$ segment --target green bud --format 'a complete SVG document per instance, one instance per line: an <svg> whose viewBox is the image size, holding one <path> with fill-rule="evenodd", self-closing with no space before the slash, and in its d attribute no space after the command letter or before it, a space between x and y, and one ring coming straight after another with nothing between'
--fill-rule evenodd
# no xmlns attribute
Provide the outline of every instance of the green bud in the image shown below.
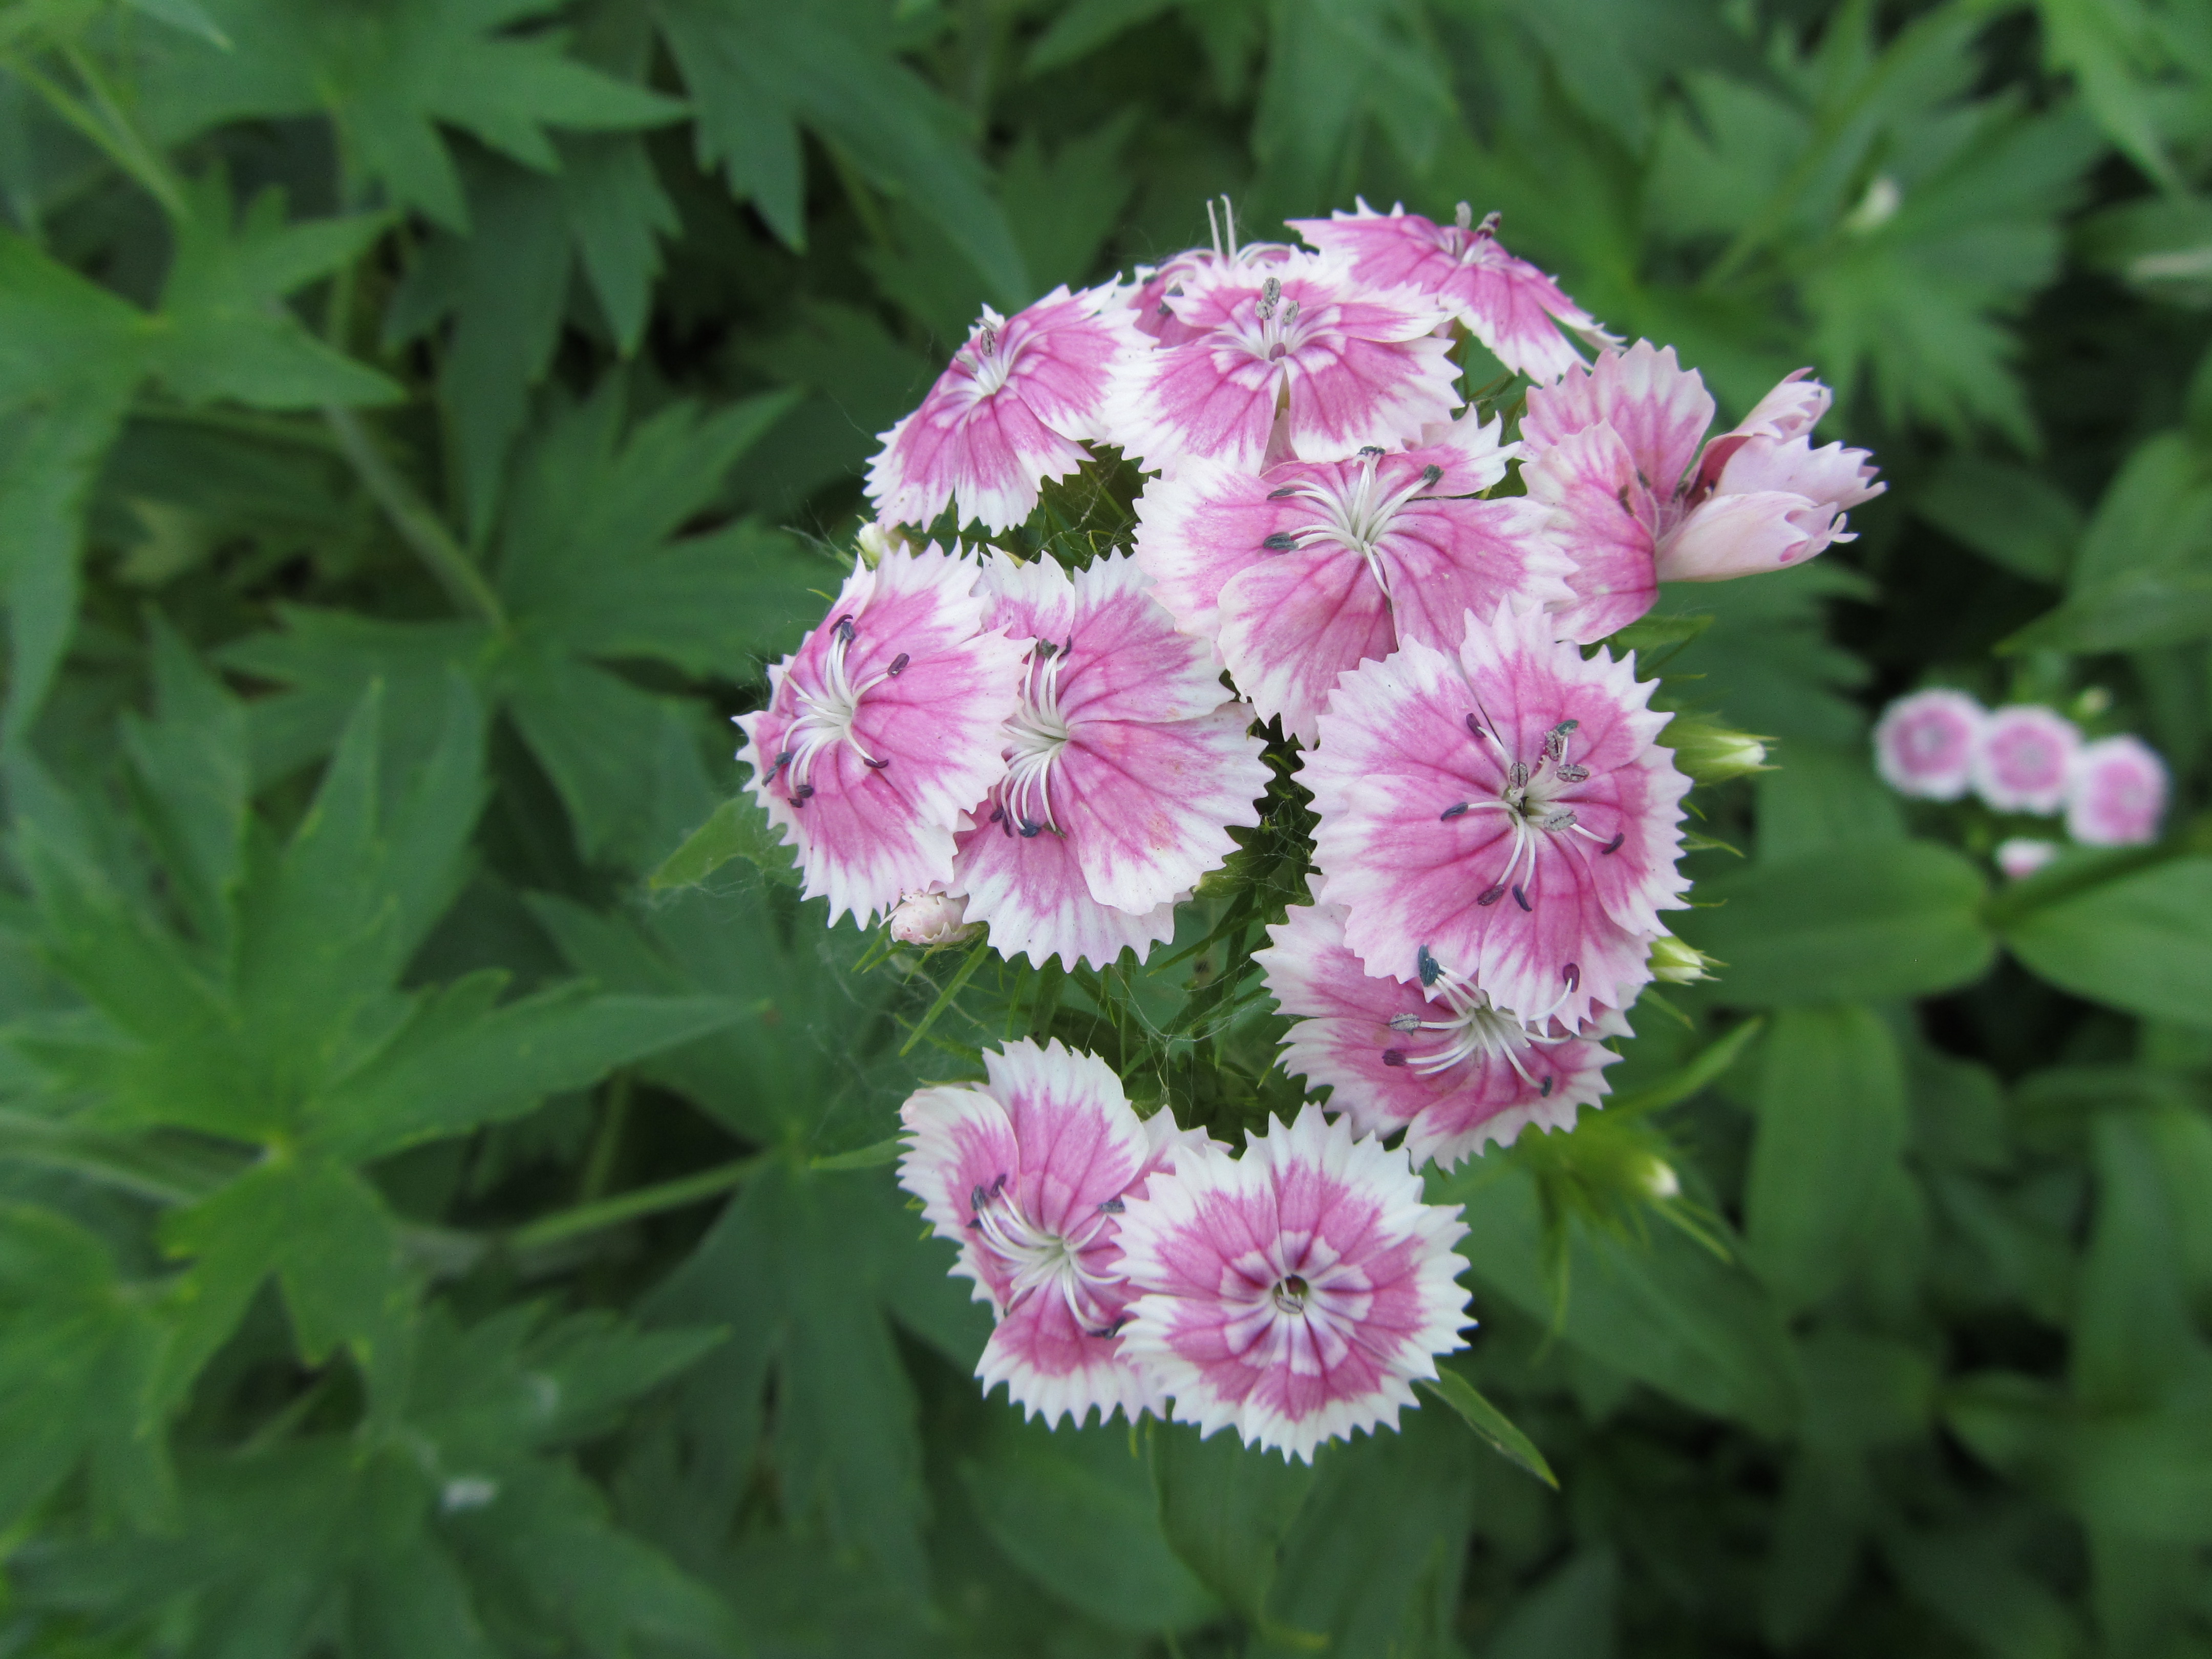
<svg viewBox="0 0 2212 1659"><path fill-rule="evenodd" d="M1662 934L1652 945L1649 963L1654 979L1662 983L1685 985L1714 977L1709 969L1723 965L1672 934Z"/></svg>
<svg viewBox="0 0 2212 1659"><path fill-rule="evenodd" d="M898 526L886 522L870 522L862 526L855 538L857 550L863 563L870 569L877 568L886 552L908 544Z"/></svg>
<svg viewBox="0 0 2212 1659"><path fill-rule="evenodd" d="M1675 766L1697 783L1717 783L1767 769L1765 739L1723 726L1708 717L1677 715L1670 721L1659 741L1674 751Z"/></svg>
<svg viewBox="0 0 2212 1659"><path fill-rule="evenodd" d="M1681 1189L1679 1176L1671 1164L1657 1156L1646 1156L1637 1173L1638 1185L1648 1198L1660 1202L1679 1197Z"/></svg>

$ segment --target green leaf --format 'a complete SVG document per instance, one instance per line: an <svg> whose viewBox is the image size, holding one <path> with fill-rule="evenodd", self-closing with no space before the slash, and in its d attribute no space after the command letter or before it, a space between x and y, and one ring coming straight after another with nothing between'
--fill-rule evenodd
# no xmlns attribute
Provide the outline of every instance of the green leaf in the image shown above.
<svg viewBox="0 0 2212 1659"><path fill-rule="evenodd" d="M1969 982L1982 975L1994 955L1995 943L1978 915L1986 885L1981 872L1959 853L1931 842L1915 841L1887 844L1848 846L1721 875L1698 885L1698 909L1684 914L1677 928L1683 937L1725 963L1721 994L1732 1004L1758 1007L1928 994Z"/></svg>
<svg viewBox="0 0 2212 1659"><path fill-rule="evenodd" d="M1745 1194L1747 1240L1755 1265L1786 1309L1796 1310L1820 1301L1842 1284L1869 1243L1867 1232L1879 1221L1878 1198L1884 1178L1896 1169L1905 1136L1905 1092L1901 1060L1887 1026L1866 1008L1845 1006L1828 1008L1784 1008L1774 1014L1765 1040L1758 1091L1758 1118Z"/></svg>
<svg viewBox="0 0 2212 1659"><path fill-rule="evenodd" d="M790 848L782 844L763 807L748 793L725 801L652 875L647 884L656 891L696 886L732 859L744 858L775 880L795 886L799 879Z"/></svg>
<svg viewBox="0 0 2212 1659"><path fill-rule="evenodd" d="M1997 566L2029 580L2052 584L2063 581L2083 528L2084 515L2069 495L2041 471L1977 454L1963 453L1948 458L1911 497L1914 513Z"/></svg>
<svg viewBox="0 0 2212 1659"><path fill-rule="evenodd" d="M1206 1440L1190 1425L1158 1423L1147 1431L1160 1526L1176 1553L1205 1586L1249 1622L1261 1623L1279 1567L1283 1542L1297 1522L1315 1476L1312 1465L1247 1448L1231 1435L1218 1433Z"/></svg>
<svg viewBox="0 0 2212 1659"><path fill-rule="evenodd" d="M2186 856L2084 888L2075 889L2001 923L2004 944L2028 969L2062 988L2123 1010L2200 1028L2212 1026L2212 859Z"/></svg>
<svg viewBox="0 0 2212 1659"><path fill-rule="evenodd" d="M2156 1133L2160 1118L2198 1129L2202 1121L2189 1109L2171 1108L2157 1113L2110 1111L2100 1115L2092 1133L2098 1186L2095 1223L2076 1292L2070 1370L2074 1396L2094 1411L2115 1413L2155 1407L2208 1368L2209 1355L2193 1316L2186 1264L2176 1249L2180 1218L2201 1206L2201 1193L2181 1175L2204 1171L2201 1153L2195 1170L2168 1158L2177 1135Z"/></svg>
<svg viewBox="0 0 2212 1659"><path fill-rule="evenodd" d="M1054 19L1032 46L1024 68L1032 76L1064 67L1107 44L1123 33L1170 10L1177 0L1076 0Z"/></svg>
<svg viewBox="0 0 2212 1659"><path fill-rule="evenodd" d="M1694 1097L1730 1070L1765 1026L1764 1018L1753 1018L1742 1022L1703 1049L1686 1065L1642 1085L1617 1092L1605 1099L1604 1108L1610 1117L1620 1117L1657 1110Z"/></svg>
<svg viewBox="0 0 2212 1659"><path fill-rule="evenodd" d="M642 338L651 308L653 283L663 266L659 241L682 228L678 211L661 184L645 143L633 135L577 137L562 141L561 191L568 225L582 266L613 330L618 349L625 358L635 354Z"/></svg>
<svg viewBox="0 0 2212 1659"><path fill-rule="evenodd" d="M1415 171L1425 171L1440 141L1443 125L1458 113L1450 83L1429 40L1421 9L1403 3L1362 3L1360 0L1295 0L1274 9L1267 70L1255 118L1251 145L1265 172L1269 198L1304 207L1326 199L1343 155L1366 121L1373 120Z"/></svg>
<svg viewBox="0 0 2212 1659"><path fill-rule="evenodd" d="M231 907L241 872L251 785L246 718L243 706L198 664L168 625L156 619L152 627L156 715L152 722L125 715L122 738L146 796L146 817L173 885L199 939L221 950L228 948L232 921Z"/></svg>
<svg viewBox="0 0 2212 1659"><path fill-rule="evenodd" d="M1495 1452L1557 1491L1560 1483L1540 1450L1516 1425L1453 1369L1441 1367L1437 1379L1423 1379L1419 1385L1452 1408Z"/></svg>

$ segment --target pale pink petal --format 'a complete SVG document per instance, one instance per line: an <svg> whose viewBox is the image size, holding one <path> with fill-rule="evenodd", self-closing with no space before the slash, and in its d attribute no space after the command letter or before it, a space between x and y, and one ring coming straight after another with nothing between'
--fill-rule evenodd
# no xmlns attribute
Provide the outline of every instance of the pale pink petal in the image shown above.
<svg viewBox="0 0 2212 1659"><path fill-rule="evenodd" d="M1832 404L1832 392L1823 383L1810 380L1810 367L1792 372L1767 393L1740 425L1710 440L1699 458L1696 488L1708 490L1716 485L1725 465L1741 446L1756 436L1778 443L1808 435Z"/></svg>
<svg viewBox="0 0 2212 1659"><path fill-rule="evenodd" d="M848 910L864 921L891 908L902 894L947 884L952 873L953 836L1004 771L1000 731L1017 707L1023 644L981 629L984 601L974 592L977 565L934 549L890 551L872 571L857 564L825 622L772 671L769 708L738 719L755 775L749 785L787 844L798 848L806 896L827 896L833 924Z"/></svg>
<svg viewBox="0 0 2212 1659"><path fill-rule="evenodd" d="M1318 896L1347 908L1347 942L1372 973L1421 977L1424 957L1476 984L1526 1018L1589 1019L1592 1002L1626 1007L1642 982L1660 909L1682 908L1680 801L1690 785L1655 741L1667 718L1645 706L1656 682L1636 682L1632 662L1553 642L1548 617L1502 607L1486 622L1470 617L1467 640L1455 657L1414 641L1384 662L1365 664L1340 679L1304 772L1319 817L1315 860L1326 878Z"/></svg>
<svg viewBox="0 0 2212 1659"><path fill-rule="evenodd" d="M1083 1427L1095 1407L1101 1424L1120 1413L1133 1423L1144 1413L1165 1414L1165 1394L1151 1376L1128 1359L1121 1336L1102 1337L1079 1322L1064 1297L1039 1292L1027 1299L995 1325L975 1372L987 1395L1003 1382L1012 1401L1022 1406L1025 1419L1041 1418L1055 1429L1064 1415L1074 1427ZM1102 1310L1120 1318L1127 1299L1100 1297Z"/></svg>
<svg viewBox="0 0 2212 1659"><path fill-rule="evenodd" d="M2169 792L2168 772L2160 757L2136 737L2122 734L2086 744L2075 755L2069 779L2066 822L2068 831L2075 842L2093 847L2149 843L2157 839Z"/></svg>
<svg viewBox="0 0 2212 1659"><path fill-rule="evenodd" d="M1618 1057L1587 1036L1550 1036L1529 1031L1516 1014L1493 1009L1468 987L1446 982L1432 992L1387 977L1370 976L1345 943L1343 908L1325 903L1290 908L1285 921L1270 930L1271 945L1254 954L1282 1012L1297 1021L1285 1041L1284 1069L1332 1091L1326 1109L1346 1113L1358 1134L1407 1133L1406 1146L1416 1166L1431 1158L1446 1167L1478 1154L1488 1143L1510 1144L1531 1122L1548 1130L1571 1128L1579 1106L1595 1105L1608 1091L1601 1072Z"/></svg>
<svg viewBox="0 0 2212 1659"><path fill-rule="evenodd" d="M1601 423L1611 426L1627 447L1634 468L1654 498L1663 505L1675 497L1715 413L1715 404L1696 371L1681 369L1672 347L1656 349L1640 340L1626 351L1607 350L1590 368L1571 368L1556 386L1531 389L1520 434L1531 455L1537 455L1574 433Z"/></svg>
<svg viewBox="0 0 2212 1659"><path fill-rule="evenodd" d="M1069 648L1085 664L1080 675L1062 674L1057 696L1060 713L1072 723L1093 720L1162 721L1201 717L1222 705L1226 695L1218 679L1219 666L1210 652L1178 632L1154 595L1139 562L1125 554L1112 554L1071 574L1049 557L1020 563L1000 554L986 564L981 585L992 598L989 622L1015 637L1044 640Z"/></svg>
<svg viewBox="0 0 2212 1659"><path fill-rule="evenodd" d="M1396 1424L1399 1409L1413 1403L1412 1381L1435 1375L1435 1355L1462 1346L1467 1296L1453 1280L1462 1266L1451 1247L1465 1231L1455 1208L1428 1206L1406 1159L1308 1106L1289 1128L1276 1121L1236 1159L1216 1147L1175 1149L1173 1173L1152 1178L1121 1220L1122 1271L1139 1291L1123 1340L1136 1363L1173 1399L1176 1419L1197 1424L1202 1436L1232 1426L1246 1442L1309 1461L1323 1441Z"/></svg>
<svg viewBox="0 0 2212 1659"><path fill-rule="evenodd" d="M1804 562L1835 540L1833 508L1793 493L1764 492L1714 496L1695 507L1659 544L1654 567L1660 580L1670 581L1713 581L1769 572Z"/></svg>
<svg viewBox="0 0 2212 1659"><path fill-rule="evenodd" d="M1000 815L960 836L955 880L968 895L968 916L987 923L990 946L1004 957L1025 957L1037 967L1055 957L1070 971L1082 963L1102 968L1117 961L1124 949L1133 950L1140 963L1153 946L1174 936L1175 896L1143 913L1115 908L1096 899L1066 838L1047 830L1023 837Z"/></svg>
<svg viewBox="0 0 2212 1659"><path fill-rule="evenodd" d="M1065 793L1054 796L1093 897L1124 910L1146 910L1193 888L1203 873L1220 866L1237 848L1229 827L1255 828L1261 820L1256 803L1272 779L1248 704L1229 703L1197 719L1159 723L1092 720L1078 726L1063 758Z"/></svg>
<svg viewBox="0 0 2212 1659"><path fill-rule="evenodd" d="M1529 498L1546 512L1546 533L1571 562L1566 579L1573 596L1555 619L1563 636L1586 642L1606 637L1647 613L1657 599L1656 538L1659 508L1639 474L1629 447L1609 425L1600 423L1570 433L1541 452L1524 471Z"/></svg>
<svg viewBox="0 0 2212 1659"><path fill-rule="evenodd" d="M1136 502L1139 522L1133 552L1136 562L1152 584L1152 596L1172 615L1180 630L1210 641L1219 632L1218 603L1221 589L1234 575L1265 557L1267 536L1288 532L1295 509L1269 497L1266 489L1252 489L1250 473L1224 463L1194 461L1171 477L1152 480Z"/></svg>
<svg viewBox="0 0 2212 1659"><path fill-rule="evenodd" d="M2078 727L2057 712L2037 705L2014 705L1994 711L1982 725L1972 761L1971 775L1976 791L1987 804L1998 811L2048 814L2058 812L2066 803L2070 770L2081 743Z"/></svg>
<svg viewBox="0 0 2212 1659"><path fill-rule="evenodd" d="M974 1212L970 1197L976 1189L989 1190L1000 1174L1018 1170L1020 1161L1013 1127L1001 1103L983 1091L967 1085L943 1085L916 1091L900 1109L907 1143L901 1164L900 1183L922 1201L924 1218L939 1237L957 1243L962 1252L953 1272L975 1281L975 1298L1001 1310L1009 1275L1006 1262L994 1253L976 1250L968 1223Z"/></svg>
<svg viewBox="0 0 2212 1659"><path fill-rule="evenodd" d="M1741 443L1717 477L1716 493L1721 495L1769 491L1794 493L1841 512L1862 504L1885 491L1887 485L1877 480L1869 452L1834 443L1815 449L1804 436L1783 441L1757 435Z"/></svg>
<svg viewBox="0 0 2212 1659"><path fill-rule="evenodd" d="M1310 747L1317 741L1319 715L1340 675L1361 661L1389 656L1398 642L1389 602L1360 560L1338 548L1314 547L1282 553L1250 567L1223 589L1218 646L1231 674L1263 718L1281 718L1284 732Z"/></svg>
<svg viewBox="0 0 2212 1659"><path fill-rule="evenodd" d="M1873 733L1878 771L1892 787L1907 796L1942 800L1958 799L1969 789L1972 762L1988 716L1979 703L1966 693L1934 687L1896 700L1885 710Z"/></svg>

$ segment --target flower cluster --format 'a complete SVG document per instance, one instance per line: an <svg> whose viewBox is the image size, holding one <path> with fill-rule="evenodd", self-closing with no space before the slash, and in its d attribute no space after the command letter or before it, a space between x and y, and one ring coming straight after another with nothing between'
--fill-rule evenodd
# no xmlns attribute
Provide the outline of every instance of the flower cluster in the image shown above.
<svg viewBox="0 0 2212 1659"><path fill-rule="evenodd" d="M1881 490L1865 452L1811 441L1831 394L1803 370L1784 379L1737 427L1712 436L1715 402L1670 349L1620 343L1463 205L1451 223L1367 208L1291 225L1308 246L1239 242L1225 201L1212 241L1118 281L981 319L918 409L888 432L867 478L878 519L828 619L773 674L769 707L744 719L753 790L836 915L887 916L892 939L928 948L983 931L1003 957L1102 969L1171 937L1178 907L1261 819L1276 770L1295 770L1315 814L1311 888L1252 956L1290 1026L1281 1063L1327 1099L1231 1155L1161 1113L1139 1121L1101 1061L1019 1043L989 1059L988 1085L924 1090L908 1103L906 1179L1000 1319L981 1374L1046 1415L1161 1410L1306 1455L1320 1439L1394 1418L1462 1322L1449 1272L1455 1224L1419 1203L1419 1165L1461 1162L1533 1125L1562 1130L1607 1093L1603 1073L1643 987L1704 972L1664 920L1681 907L1685 775L1632 655L1599 644L1651 608L1662 580L1711 580L1790 567L1848 538L1845 513ZM1116 452L1142 477L1129 549L1090 558L1067 550L1048 489ZM1488 402L1460 386L1465 343L1480 342L1514 377Z"/></svg>
<svg viewBox="0 0 2212 1659"><path fill-rule="evenodd" d="M1458 1209L1427 1205L1408 1159L1309 1106L1289 1127L1275 1121L1237 1158L1200 1131L1178 1129L1168 1109L1140 1120L1104 1061L1060 1046L1021 1041L985 1055L986 1082L919 1090L902 1109L907 1145L899 1176L937 1234L959 1245L957 1267L997 1316L977 1376L1048 1422L1168 1412L1209 1433L1232 1425L1246 1442L1309 1460L1322 1441L1395 1421L1416 1378L1436 1376L1435 1356L1462 1346L1467 1297L1455 1285Z"/></svg>
<svg viewBox="0 0 2212 1659"><path fill-rule="evenodd" d="M2076 844L2100 847L2140 844L2156 840L2168 794L2167 770L2157 753L2131 734L2118 734L2087 742L2074 722L2051 708L2017 703L1989 711L1966 692L1935 687L1899 698L1886 709L1875 730L1875 763L1882 777L1904 795L1938 801L1960 800L1971 793L1997 813L2048 817L2063 814L2065 832ZM2041 836L2014 836L1995 848L1999 866L2015 879L2032 872L2061 851L2062 843Z"/></svg>

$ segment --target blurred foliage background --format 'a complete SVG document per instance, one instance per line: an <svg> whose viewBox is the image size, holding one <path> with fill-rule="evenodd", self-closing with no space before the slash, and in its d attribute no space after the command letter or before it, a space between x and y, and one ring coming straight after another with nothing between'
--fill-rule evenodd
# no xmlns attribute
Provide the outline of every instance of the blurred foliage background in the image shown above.
<svg viewBox="0 0 2212 1659"><path fill-rule="evenodd" d="M10 0L0 25L0 573L8 617L0 1008L0 1653L65 1656L907 1655L2198 1655L2212 1652L2212 828L2204 815L2212 668L2212 9L2198 0ZM883 1147L903 1093L1000 1036L1060 1030L1225 1129L1295 1094L1266 1065L1278 1024L1228 946L1141 985L1137 1026L1114 1030L1057 974L886 959L799 903L773 859L662 866L735 788L730 727L848 561L860 465L975 316L1182 247L1225 191L1249 237L1364 195L1443 216L1463 198L1618 332L1675 343L1734 416L1804 362L1840 389L1832 434L1875 448L1892 492L1854 517L1863 538L1795 574L1668 597L1715 619L1669 665L1670 687L1778 740L1779 769L1719 799L1693 935L1732 964L1719 981L1642 1008L1611 1112L1436 1183L1468 1208L1479 1336L1458 1364L1531 1432L1561 1479L1547 1491L1431 1407L1305 1470L1160 1428L1044 1434L969 1380L985 1323L893 1190ZM2179 788L2164 844L2075 860L1993 895L1975 859L2005 826L1902 809L1867 765L1870 711L1925 682L2046 700L2160 747ZM1297 866L1261 845L1189 926L1248 921Z"/></svg>

